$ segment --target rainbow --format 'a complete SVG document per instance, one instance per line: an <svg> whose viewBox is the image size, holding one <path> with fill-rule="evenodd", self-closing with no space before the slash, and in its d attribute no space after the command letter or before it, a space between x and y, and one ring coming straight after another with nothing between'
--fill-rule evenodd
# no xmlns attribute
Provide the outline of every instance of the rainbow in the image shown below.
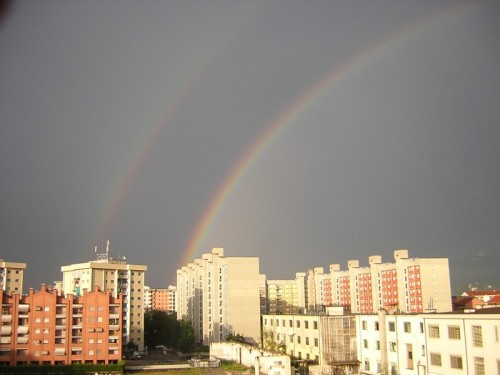
<svg viewBox="0 0 500 375"><path fill-rule="evenodd" d="M309 108L317 99L330 90L338 83L362 68L376 61L376 59L420 32L452 15L459 16L471 3L469 2L460 3L428 16L376 43L370 48L363 51L345 63L332 69L328 74L309 88L280 114L264 127L264 130L246 150L241 157L234 165L213 196L199 220L194 231L187 244L183 253L179 268L191 262L200 249L205 238L212 227L215 220L225 205L229 197L241 181L245 174L262 153L278 136L287 127L294 123L298 116Z"/></svg>
<svg viewBox="0 0 500 375"><path fill-rule="evenodd" d="M146 133L139 143L139 146L129 159L115 184L115 188L111 190L111 195L108 200L109 204L105 206L103 211L100 216L98 229L92 232L98 234L92 238L102 240L110 234L112 225L116 220L136 179L138 173L146 161L151 151L154 147L161 134L166 128L173 116L184 103L191 92L216 63L218 57L224 53L228 47L232 45L237 37L251 22L259 13L260 9L257 7L241 14L233 19L233 31L227 34L226 39L221 41L214 50L197 64L189 75L185 82L174 90L176 93L161 117L152 128Z"/></svg>

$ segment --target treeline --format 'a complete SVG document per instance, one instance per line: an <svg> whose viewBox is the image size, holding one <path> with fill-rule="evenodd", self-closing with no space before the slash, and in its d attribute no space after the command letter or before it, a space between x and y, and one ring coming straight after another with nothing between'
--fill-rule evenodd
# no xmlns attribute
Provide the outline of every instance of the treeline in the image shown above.
<svg viewBox="0 0 500 375"><path fill-rule="evenodd" d="M160 345L176 349L184 353L188 353L194 350L195 344L194 330L190 321L181 320L177 320L177 316L175 313L169 314L163 311L155 310L146 311L144 318L145 330L144 341L149 350L154 350L154 348Z"/></svg>

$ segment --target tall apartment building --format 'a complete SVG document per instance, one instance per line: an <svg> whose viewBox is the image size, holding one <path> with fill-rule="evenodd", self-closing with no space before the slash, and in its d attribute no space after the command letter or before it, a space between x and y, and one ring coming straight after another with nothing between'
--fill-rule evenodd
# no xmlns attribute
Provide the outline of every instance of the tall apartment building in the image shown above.
<svg viewBox="0 0 500 375"><path fill-rule="evenodd" d="M158 310L166 312L170 314L171 313L175 312L176 286L170 286L167 288L155 288L145 287L144 290L145 309Z"/></svg>
<svg viewBox="0 0 500 375"><path fill-rule="evenodd" d="M177 271L177 299L176 308L178 318L189 320L193 323L195 338L196 342L206 344L223 341L227 335L231 333L243 335L248 340L257 342L260 335L259 261L258 257L225 257L223 248L214 248L211 253L202 254L201 259L196 259Z"/></svg>
<svg viewBox="0 0 500 375"><path fill-rule="evenodd" d="M5 261L5 259L0 257L0 289L9 292L23 293L23 275L26 268L26 263L9 262Z"/></svg>
<svg viewBox="0 0 500 375"><path fill-rule="evenodd" d="M266 295L267 297L266 310L263 314L296 314L303 313L305 304L306 294L305 273L296 273L296 276L294 280L266 280Z"/></svg>
<svg viewBox="0 0 500 375"><path fill-rule="evenodd" d="M394 255L395 263L383 263L379 255L369 256L369 266L360 268L358 260L349 260L347 270L340 270L339 264L331 264L330 273L320 275L321 285L320 306L338 305L343 306L353 313L369 313L376 312L381 309L389 311L399 311L408 313L437 312L446 312L452 310L450 280L448 258L408 258L408 250L395 250ZM313 295L310 290L307 295ZM308 304L314 306L313 302Z"/></svg>
<svg viewBox="0 0 500 375"><path fill-rule="evenodd" d="M2 302L0 317L2 323L0 333L0 365L55 364L93 363L98 364L118 363L122 356L122 338L120 332L122 321L122 301L121 296L114 298L109 291L103 292L96 287L90 292L84 291L79 297L69 294L64 297L42 284L40 291L30 290L28 295L23 296L17 293L10 294L0 290L0 298Z"/></svg>
<svg viewBox="0 0 500 375"><path fill-rule="evenodd" d="M144 348L144 297L145 275L148 266L127 264L125 258L119 259L110 258L107 250L105 254L97 254L97 260L89 262L69 265L60 267L63 274L62 288L65 294L70 294L81 295L84 289L92 290L94 285L98 285L101 290L109 290L114 297L118 297L119 293L123 295L123 327L122 332L124 345L131 341L142 351Z"/></svg>

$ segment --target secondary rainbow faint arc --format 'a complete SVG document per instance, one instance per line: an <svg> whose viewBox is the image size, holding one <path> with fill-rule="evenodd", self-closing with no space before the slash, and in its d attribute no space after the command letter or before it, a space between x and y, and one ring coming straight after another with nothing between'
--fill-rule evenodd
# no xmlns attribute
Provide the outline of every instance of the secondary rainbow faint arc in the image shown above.
<svg viewBox="0 0 500 375"><path fill-rule="evenodd" d="M449 15L455 15L470 5L469 1L463 3L455 4L451 7L428 16L423 19L376 43L370 48L363 51L347 62L333 69L322 79L314 84L289 106L277 117L267 125L262 133L250 146L232 168L214 195L201 217L183 253L183 257L180 264L182 266L190 262L201 246L202 242L208 233L215 219L223 207L225 203L251 165L255 162L264 149L268 146L287 125L291 124L298 115L303 112L317 99L331 88L338 82L363 65L367 64L391 47L398 45L417 32Z"/></svg>
<svg viewBox="0 0 500 375"><path fill-rule="evenodd" d="M242 14L234 20L234 25L238 25L234 31L228 34L209 56L202 60L197 65L185 83L176 90L173 91L178 93L173 98L160 119L152 129L146 133L139 145L136 152L130 157L125 169L117 183L111 198L101 214L97 234L97 238L102 238L110 234L110 229L121 209L141 167L150 153L161 134L167 127L172 117L184 103L192 91L208 72L215 65L217 58L225 52L232 44L237 37L260 11L258 7L246 13Z"/></svg>

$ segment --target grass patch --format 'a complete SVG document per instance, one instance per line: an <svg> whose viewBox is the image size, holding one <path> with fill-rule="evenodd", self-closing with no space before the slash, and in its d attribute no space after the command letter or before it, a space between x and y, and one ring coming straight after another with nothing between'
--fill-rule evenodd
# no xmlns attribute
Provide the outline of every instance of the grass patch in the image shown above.
<svg viewBox="0 0 500 375"><path fill-rule="evenodd" d="M221 367L225 370L234 371L238 371L242 372L247 370L247 367L241 364L235 362L229 361L223 361L225 360L221 361Z"/></svg>
<svg viewBox="0 0 500 375"><path fill-rule="evenodd" d="M204 375L207 373L203 371L203 369L196 368L194 369L186 369L174 370L156 371L152 371L134 372L134 375L167 375L165 374L172 375Z"/></svg>

